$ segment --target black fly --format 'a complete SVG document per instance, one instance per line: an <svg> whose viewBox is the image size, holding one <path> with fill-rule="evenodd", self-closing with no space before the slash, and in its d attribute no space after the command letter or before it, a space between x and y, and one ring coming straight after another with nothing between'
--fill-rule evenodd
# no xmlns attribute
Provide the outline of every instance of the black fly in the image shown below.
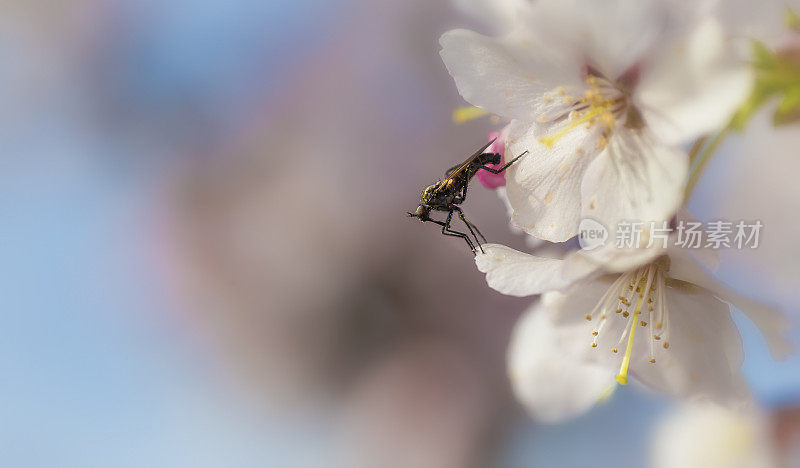
<svg viewBox="0 0 800 468"><path fill-rule="evenodd" d="M463 238L474 253L476 249L468 234L451 229L451 223L453 212L457 212L482 251L481 243L477 235L486 242L485 238L475 225L466 219L462 210L458 205L465 201L468 184L478 171L482 169L495 174L500 174L528 152L524 152L498 169L491 168L486 164L498 164L501 160L501 155L497 153L483 153L495 140L493 139L477 151L462 163L446 171L445 179L427 187L423 191L420 198L420 203L415 213L407 213L409 217L415 217L424 222L429 221L441 226L443 235ZM444 222L430 218L431 210L446 212L448 213Z"/></svg>

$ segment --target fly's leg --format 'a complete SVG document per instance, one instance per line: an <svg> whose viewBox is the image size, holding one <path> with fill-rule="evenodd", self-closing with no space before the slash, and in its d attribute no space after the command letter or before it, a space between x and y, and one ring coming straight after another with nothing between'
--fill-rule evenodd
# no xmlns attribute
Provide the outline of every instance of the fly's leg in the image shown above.
<svg viewBox="0 0 800 468"><path fill-rule="evenodd" d="M472 227L478 235L483 241L483 243L486 243L487 241L485 237L480 231L477 226L470 222L471 221L466 220L466 218L462 217L462 218L468 226Z"/></svg>
<svg viewBox="0 0 800 468"><path fill-rule="evenodd" d="M485 253L482 247L480 242L472 228L474 225L467 220L464 215L462 210L457 207L453 207L455 211L457 211L460 217L467 227L469 231L475 239L482 253ZM450 220L451 216L448 216L448 225ZM483 237L482 233L480 237ZM452 216L452 211L451 214ZM485 242L485 237L484 240ZM474 252L474 247L473 250Z"/></svg>
<svg viewBox="0 0 800 468"><path fill-rule="evenodd" d="M467 234L457 231L451 229L450 224L452 217L453 212L450 211L445 222L437 221L439 220L429 219L429 221L433 222L438 225L442 226L442 234L446 236L459 237L465 240L474 254L475 250L475 246Z"/></svg>
<svg viewBox="0 0 800 468"><path fill-rule="evenodd" d="M527 150L515 158L498 169L494 169L484 165L479 168L487 171L494 174L500 174L506 169L513 164L523 156L529 152Z"/></svg>

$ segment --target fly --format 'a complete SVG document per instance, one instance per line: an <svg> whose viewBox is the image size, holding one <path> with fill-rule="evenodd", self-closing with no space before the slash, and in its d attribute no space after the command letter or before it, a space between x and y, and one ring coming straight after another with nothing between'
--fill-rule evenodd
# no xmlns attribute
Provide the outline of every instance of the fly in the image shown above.
<svg viewBox="0 0 800 468"><path fill-rule="evenodd" d="M441 233L446 236L460 237L466 241L472 252L476 252L475 245L467 234L453 229L450 226L454 211L456 211L483 253L483 250L478 236L486 242L485 238L476 226L466 219L459 205L465 201L469 183L479 170L485 170L494 174L500 174L528 152L526 151L498 169L491 168L486 164L499 164L502 156L498 153L483 153L495 140L494 138L477 151L462 163L446 171L444 180L438 181L424 189L420 198L420 203L415 213L408 212L408 217L416 217L422 222L432 222L443 227ZM446 221L438 221L430 217L430 211L438 211L447 212Z"/></svg>

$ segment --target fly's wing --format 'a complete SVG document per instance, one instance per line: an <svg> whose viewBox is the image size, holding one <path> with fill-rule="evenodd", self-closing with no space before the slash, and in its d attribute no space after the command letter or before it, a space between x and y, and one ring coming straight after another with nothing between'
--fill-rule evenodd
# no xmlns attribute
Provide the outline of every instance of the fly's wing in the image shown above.
<svg viewBox="0 0 800 468"><path fill-rule="evenodd" d="M455 178L459 176L462 172L466 170L469 166L479 155L483 154L486 149L492 144L493 144L496 139L495 137L478 150L473 154L465 161L460 165L452 169L447 175L446 180Z"/></svg>

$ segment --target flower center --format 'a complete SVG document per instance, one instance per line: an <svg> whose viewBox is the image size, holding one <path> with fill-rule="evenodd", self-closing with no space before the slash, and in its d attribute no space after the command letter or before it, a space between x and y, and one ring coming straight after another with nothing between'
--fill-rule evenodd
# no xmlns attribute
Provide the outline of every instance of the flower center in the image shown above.
<svg viewBox="0 0 800 468"><path fill-rule="evenodd" d="M665 275L662 266L655 262L623 274L609 287L592 312L586 315L587 321L598 320L598 325L592 332L593 337L591 345L594 348L599 347L597 341L607 324L613 320L625 320L624 328L616 344L611 346L611 351L616 354L624 343L624 355L616 380L623 385L627 384L627 374L632 352L636 330L640 326L648 333L649 351L649 363L655 363L655 343L660 340L664 349L669 348L669 315L665 296L666 292Z"/></svg>
<svg viewBox="0 0 800 468"><path fill-rule="evenodd" d="M549 147L576 128L583 124L588 131L594 128L600 130L596 146L601 150L605 148L617 122L624 117L627 106L627 100L624 94L605 78L589 75L586 79L587 88L582 97L578 98L568 95L565 88L560 87L546 94L543 99L545 104L552 107L554 111L541 115L539 119L541 123L554 123L565 122L561 128L551 134L537 139L542 143Z"/></svg>

